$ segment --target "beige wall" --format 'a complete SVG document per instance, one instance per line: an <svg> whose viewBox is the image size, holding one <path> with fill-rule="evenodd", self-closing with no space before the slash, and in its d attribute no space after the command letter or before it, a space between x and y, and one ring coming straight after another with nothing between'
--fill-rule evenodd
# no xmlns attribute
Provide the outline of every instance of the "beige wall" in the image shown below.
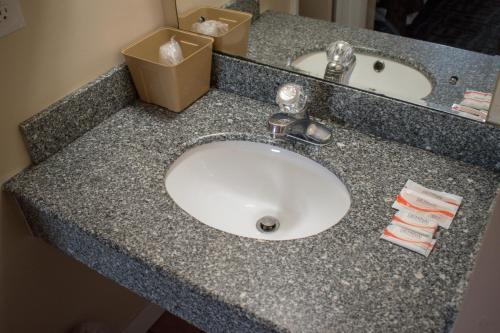
<svg viewBox="0 0 500 333"><path fill-rule="evenodd" d="M260 3L260 12L262 13L268 10L272 10L272 11L288 13L294 15L298 14L298 10L299 0L261 0Z"/></svg>
<svg viewBox="0 0 500 333"><path fill-rule="evenodd" d="M2 163L0 165L0 182L28 164L28 158L18 132L17 124L106 71L122 60L119 50L138 37L161 25L163 18L160 0L68 0L64 1L56 0L25 0L21 2L27 25L24 29L0 39L0 109L0 135Z"/></svg>
<svg viewBox="0 0 500 333"><path fill-rule="evenodd" d="M500 234L500 193L496 196L496 201L489 225L484 236L478 258L475 263L474 270L469 278L469 282L460 311L453 327L452 333L468 333L472 332L489 333L495 333L500 332L499 302L500 298L500 267L498 259L498 254L500 250L500 244L497 239Z"/></svg>
<svg viewBox="0 0 500 333"><path fill-rule="evenodd" d="M268 10L270 10L294 14L298 11L298 0L260 0L260 6L261 12ZM226 3L232 0L176 0L177 10L180 16L181 15L191 10L201 6L213 6L217 7L221 6Z"/></svg>
<svg viewBox="0 0 500 333"><path fill-rule="evenodd" d="M19 130L18 124L67 94L100 75L122 61L119 50L138 37L162 25L163 17L160 0L20 0L26 23L25 28L0 39L0 184L30 164ZM83 319L107 319L114 327L122 329L129 318L147 303L143 300L105 279L35 238L31 237L19 211L3 193L0 202L0 332L63 332L70 324Z"/></svg>
<svg viewBox="0 0 500 333"><path fill-rule="evenodd" d="M210 6L219 7L226 3L230 1L231 0L178 0L176 1L178 14L181 15L186 12L199 7L202 6Z"/></svg>
<svg viewBox="0 0 500 333"><path fill-rule="evenodd" d="M356 28L362 28L373 29L374 22L375 18L376 0L360 0L356 1L342 0L336 0L335 17L335 22L339 23L345 26Z"/></svg>
<svg viewBox="0 0 500 333"><path fill-rule="evenodd" d="M328 21L333 21L334 4L334 0L309 0L305 1L300 1L299 8L299 12L300 16L310 17L313 18L320 19Z"/></svg>

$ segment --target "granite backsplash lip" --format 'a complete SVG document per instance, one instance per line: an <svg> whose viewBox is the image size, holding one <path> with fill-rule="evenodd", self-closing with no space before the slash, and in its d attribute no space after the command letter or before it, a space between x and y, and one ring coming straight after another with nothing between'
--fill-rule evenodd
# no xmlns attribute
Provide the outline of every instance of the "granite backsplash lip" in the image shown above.
<svg viewBox="0 0 500 333"><path fill-rule="evenodd" d="M20 124L20 128L24 138L30 156L33 163L39 163L66 146L91 129L115 112L130 104L137 99L137 94L132 82L128 69L125 64L120 64L91 82L78 89Z"/></svg>
<svg viewBox="0 0 500 333"><path fill-rule="evenodd" d="M438 44L362 29L355 29L342 26L332 22L274 12L266 10L254 23L251 28L249 38L249 50L247 56L250 60L284 69L291 70L287 65L289 59L295 59L299 56L314 51L326 49L327 45L337 40L345 40L362 49L370 49L372 54L376 51L381 55L409 65L422 71L430 78L434 85L432 93L424 99L430 107L449 112L452 103L458 103L462 100L465 89L471 89L489 92L494 90L497 76L500 71L500 62L498 57L473 52ZM459 80L456 85L449 84L449 78L454 75L458 76Z"/></svg>
<svg viewBox="0 0 500 333"><path fill-rule="evenodd" d="M299 144L286 144L287 148L308 156L334 171L348 183L353 200L350 211L340 223L325 232L300 240L272 242L244 238L218 231L200 223L180 209L166 194L163 182L169 163L190 145L214 139L266 140L265 120L277 110L275 106L218 90L212 90L183 113L173 114L155 106L139 103L119 111L53 156L15 177L4 186L27 207L31 206L35 212L26 216L35 230L64 251L109 277L209 332L235 331L248 332L279 331L306 332L400 331L402 327L409 332L449 330L456 315L488 221L490 207L500 180L500 175L481 168L408 146L363 134L334 124L334 145L322 148L313 148ZM435 250L428 259L378 239L393 212L389 205L408 178L430 187L462 195L465 202L451 228L440 233ZM165 295L180 282L192 294L181 303Z"/></svg>

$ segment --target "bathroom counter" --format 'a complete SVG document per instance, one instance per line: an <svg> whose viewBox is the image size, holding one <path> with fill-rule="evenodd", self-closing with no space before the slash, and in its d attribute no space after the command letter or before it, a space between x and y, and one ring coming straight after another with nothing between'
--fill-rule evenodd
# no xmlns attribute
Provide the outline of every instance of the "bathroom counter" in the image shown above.
<svg viewBox="0 0 500 333"><path fill-rule="evenodd" d="M370 30L349 28L327 21L267 11L256 20L251 27L249 38L249 47L247 58L254 61L284 69L291 70L287 65L289 59L294 60L300 56L317 51L324 51L329 44L338 40L344 40L350 43L362 53L384 56L408 65L421 71L430 79L434 87L432 93L424 99L430 107L449 112L453 103L458 103L462 100L465 89L471 89L489 92L494 91L497 75L500 71L500 57L483 54L447 46L388 34ZM453 75L457 76L459 80L456 85L452 85L448 82Z"/></svg>
<svg viewBox="0 0 500 333"><path fill-rule="evenodd" d="M13 178L4 188L17 197L35 233L66 253L106 276L208 332L401 332L449 331L458 312L488 221L491 207L500 178L499 174L408 146L359 133L334 124L334 144L321 148L275 142L312 158L333 171L344 181L352 196L352 207L341 222L320 234L303 239L273 242L244 238L213 229L189 216L170 199L164 187L164 178L169 165L190 146L215 140L240 139L269 142L265 121L278 107L217 90L212 90L181 114L169 113L156 106L137 103L118 112L53 156ZM427 258L378 238L394 212L391 203L408 178L429 187L461 195L465 199L450 229L440 231L435 249Z"/></svg>

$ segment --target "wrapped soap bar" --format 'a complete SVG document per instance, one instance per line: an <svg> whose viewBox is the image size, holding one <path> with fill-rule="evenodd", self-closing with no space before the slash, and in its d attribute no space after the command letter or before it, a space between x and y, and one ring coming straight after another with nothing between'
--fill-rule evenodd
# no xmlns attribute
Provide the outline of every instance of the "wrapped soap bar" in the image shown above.
<svg viewBox="0 0 500 333"><path fill-rule="evenodd" d="M393 203L392 207L398 210L408 210L420 213L437 222L439 226L447 229L449 228L458 209L458 206L448 203L414 191L407 188L404 188L397 196L396 201Z"/></svg>
<svg viewBox="0 0 500 333"><path fill-rule="evenodd" d="M430 237L429 237L418 232L398 225L391 224L385 228L381 237L383 239L418 253L423 255L427 257L430 253L435 245L436 241Z"/></svg>
<svg viewBox="0 0 500 333"><path fill-rule="evenodd" d="M405 188L409 189L414 191L431 197L448 203L453 205L460 206L463 199L461 196L456 195L445 192L437 191L427 188L411 180L408 180L405 185Z"/></svg>
<svg viewBox="0 0 500 333"><path fill-rule="evenodd" d="M424 215L417 212L413 212L408 210L401 210L396 213L392 219L391 223L397 225L410 229L417 231L431 238L433 237L436 231L438 226L437 222L430 218Z"/></svg>

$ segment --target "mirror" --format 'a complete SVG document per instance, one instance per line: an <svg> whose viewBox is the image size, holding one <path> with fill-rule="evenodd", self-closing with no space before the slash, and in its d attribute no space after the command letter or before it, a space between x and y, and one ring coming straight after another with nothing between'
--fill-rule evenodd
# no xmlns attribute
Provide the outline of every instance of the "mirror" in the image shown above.
<svg viewBox="0 0 500 333"><path fill-rule="evenodd" d="M241 25L244 18L227 17L205 11L197 13L202 7L211 6L253 13L252 19L247 17L248 41L244 40L244 47L233 49L226 47L217 47L217 36L215 46L216 51L245 58L252 61L348 86L437 110L451 113L479 121L485 121L500 68L500 3L496 0L485 0L479 5L466 0L242 0L222 0L200 1L177 0L179 23L181 29L193 30L193 24L207 20L218 20L228 24L229 32ZM195 16L186 20L190 14ZM182 26L183 19L187 24Z"/></svg>

